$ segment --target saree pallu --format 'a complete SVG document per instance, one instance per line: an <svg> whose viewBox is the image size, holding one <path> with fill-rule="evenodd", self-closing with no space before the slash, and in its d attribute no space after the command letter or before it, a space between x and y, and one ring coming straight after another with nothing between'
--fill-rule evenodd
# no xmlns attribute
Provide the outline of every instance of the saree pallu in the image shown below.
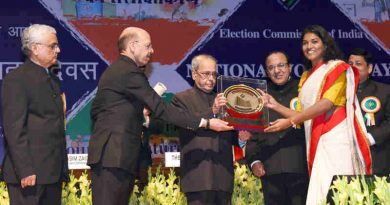
<svg viewBox="0 0 390 205"><path fill-rule="evenodd" d="M304 122L307 147L307 155L310 180L306 205L315 205L325 200L333 175L346 175L371 174L371 158L367 136L367 132L363 120L359 104L355 95L358 83L358 71L342 61L336 60L317 66L307 78L302 85L299 95L302 110L304 110L321 100L324 94L334 83L339 76L345 71L347 84L346 89L346 105L343 107L339 107L330 115L326 113Z"/></svg>

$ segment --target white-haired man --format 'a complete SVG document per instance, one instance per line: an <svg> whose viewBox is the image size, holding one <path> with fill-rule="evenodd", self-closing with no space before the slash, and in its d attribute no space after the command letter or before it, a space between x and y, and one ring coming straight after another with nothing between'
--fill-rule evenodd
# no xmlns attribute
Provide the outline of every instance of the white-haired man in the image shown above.
<svg viewBox="0 0 390 205"><path fill-rule="evenodd" d="M3 80L2 93L2 100L5 138L7 147L3 166L4 178L7 184L11 205L40 204L61 204L61 181L67 179L67 163L64 124L63 102L60 97L60 86L58 78L51 73L49 69L57 60L57 56L60 51L55 29L46 25L34 24L23 30L22 37L22 50L26 57L26 61L16 69L8 74Z"/></svg>
<svg viewBox="0 0 390 205"><path fill-rule="evenodd" d="M201 204L208 205L230 205L234 184L234 175L232 145L244 145L246 141L251 137L251 133L246 131L217 132L205 129L191 130L179 128L179 132L181 151L181 156L180 185L181 191L185 193L188 205L197 205ZM208 118L219 112L220 107L226 104L226 99L221 92L218 96L213 90L216 84L217 70L217 61L213 56L206 54L201 54L194 57L191 62L192 72L192 78L194 81L194 87L176 94L172 100L173 105L183 111Z"/></svg>

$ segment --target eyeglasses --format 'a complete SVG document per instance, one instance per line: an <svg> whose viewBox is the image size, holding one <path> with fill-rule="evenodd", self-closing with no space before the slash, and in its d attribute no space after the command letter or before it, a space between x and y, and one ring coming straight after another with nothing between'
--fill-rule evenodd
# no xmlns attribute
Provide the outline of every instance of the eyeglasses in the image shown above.
<svg viewBox="0 0 390 205"><path fill-rule="evenodd" d="M148 50L149 50L153 49L152 44L147 44L149 45L141 45L144 47ZM138 41L132 41L135 43L141 43Z"/></svg>
<svg viewBox="0 0 390 205"><path fill-rule="evenodd" d="M280 63L276 65L273 65L267 66L267 70L270 72L272 72L276 69L274 68L282 69L286 67L287 67L288 63Z"/></svg>
<svg viewBox="0 0 390 205"><path fill-rule="evenodd" d="M41 43L36 43L36 44L45 46L52 50L54 50L58 48L59 50L60 48L60 47L58 43L54 43L49 45Z"/></svg>
<svg viewBox="0 0 390 205"><path fill-rule="evenodd" d="M200 72L196 71L197 75L198 73L202 80L203 79L209 79L211 76L214 80L218 75L218 73L216 72L208 72L210 71L206 72Z"/></svg>

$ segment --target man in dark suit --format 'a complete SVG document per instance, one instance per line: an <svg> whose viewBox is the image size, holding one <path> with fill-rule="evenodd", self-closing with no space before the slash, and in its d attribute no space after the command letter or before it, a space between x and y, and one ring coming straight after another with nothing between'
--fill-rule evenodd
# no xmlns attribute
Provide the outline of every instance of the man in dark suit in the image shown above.
<svg viewBox="0 0 390 205"><path fill-rule="evenodd" d="M248 142L246 146L246 159L254 175L260 177L262 181L265 205L304 205L308 186L308 174L307 163L305 155L306 151L305 146L305 136L302 128L298 129L288 128L290 129L275 133L263 133L255 134ZM265 63L266 67L267 77L271 80L268 84L268 92L277 99L280 103L293 109L297 99L298 91L298 81L294 80L290 78L291 67L288 61L288 57L283 51L274 51L267 55ZM270 122L274 121L282 116L270 109L269 114Z"/></svg>
<svg viewBox="0 0 390 205"><path fill-rule="evenodd" d="M67 178L67 161L64 122L63 102L60 96L60 82L48 69L57 62L57 56L60 51L55 29L49 26L35 24L26 28L22 34L22 49L27 58L26 62L7 75L3 80L2 97L4 128L6 143L6 154L3 166L4 172L4 178L7 184L11 204L19 205L28 204L38 205L43 204L61 204L61 181Z"/></svg>
<svg viewBox="0 0 390 205"><path fill-rule="evenodd" d="M219 132L203 129L193 130L183 129L179 129L179 133L181 149L181 167L180 171L181 177L180 181L181 187L181 191L185 193L189 205L205 204L210 205L224 205L231 204L231 195L233 191L233 186L234 176L232 146L234 144L238 144L237 133L233 131L227 132ZM197 55L192 60L192 77L195 82L194 87L185 91L176 94L172 100L172 104L177 107L186 112L192 113L199 117L209 118L218 113L219 109L227 99L218 100L214 103L216 95L213 89L216 83L216 59L209 55ZM245 141L249 136L250 132L240 132L240 137Z"/></svg>
<svg viewBox="0 0 390 205"><path fill-rule="evenodd" d="M359 72L359 85L357 93L357 97L361 103L361 107L368 133L371 146L371 152L373 163L373 174L386 175L390 174L390 98L390 90L388 85L373 81L369 77L373 69L373 57L371 53L361 48L355 48L349 56L349 64L355 66Z"/></svg>
<svg viewBox="0 0 390 205"><path fill-rule="evenodd" d="M152 47L150 35L145 30L134 27L125 28L121 34L118 41L118 47L120 54L120 58L107 68L100 79L98 86L98 90L92 106L91 114L93 123L93 133L89 143L88 164L92 169L92 196L94 205L101 204L107 205L112 204L128 204L130 194L132 190L134 182L134 178L137 173L137 168L141 143L141 137L143 117L143 109L146 105L156 118L160 118L179 126L194 130L200 127L205 127L219 131L230 130L234 128L227 126L227 122L217 119L205 120L187 113L181 112L170 105L165 104L157 93L151 88L147 79L144 73L143 67L149 62L154 51Z"/></svg>

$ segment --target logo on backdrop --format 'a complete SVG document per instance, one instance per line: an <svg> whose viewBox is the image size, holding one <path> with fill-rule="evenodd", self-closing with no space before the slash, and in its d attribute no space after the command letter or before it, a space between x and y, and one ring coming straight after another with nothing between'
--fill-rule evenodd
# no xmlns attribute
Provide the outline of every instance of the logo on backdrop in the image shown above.
<svg viewBox="0 0 390 205"><path fill-rule="evenodd" d="M280 4L287 10L291 10L297 5L300 0L278 0L279 4Z"/></svg>

